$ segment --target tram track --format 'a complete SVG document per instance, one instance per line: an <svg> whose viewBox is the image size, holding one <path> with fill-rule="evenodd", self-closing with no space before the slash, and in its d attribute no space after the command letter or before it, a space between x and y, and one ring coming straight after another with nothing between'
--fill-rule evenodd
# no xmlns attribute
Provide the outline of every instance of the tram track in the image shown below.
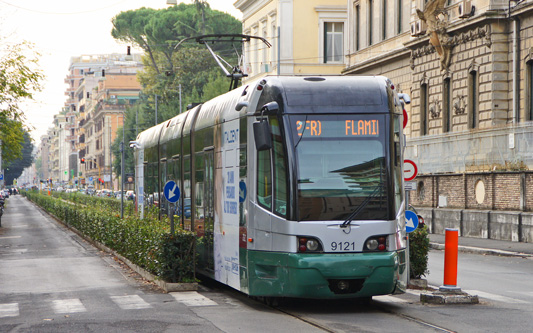
<svg viewBox="0 0 533 333"><path fill-rule="evenodd" d="M385 304L381 305L375 302L371 302L370 305L372 308L384 313L395 316L400 318L417 324L418 325L431 329L437 332L456 333L456 331L440 326L418 318L402 313L393 310L386 307ZM256 301L265 304L274 310L282 313L289 316L313 326L326 332L337 333L340 331L314 320L310 318L305 317L305 315L298 314L292 311L281 308L279 306L268 304L266 302L256 299Z"/></svg>

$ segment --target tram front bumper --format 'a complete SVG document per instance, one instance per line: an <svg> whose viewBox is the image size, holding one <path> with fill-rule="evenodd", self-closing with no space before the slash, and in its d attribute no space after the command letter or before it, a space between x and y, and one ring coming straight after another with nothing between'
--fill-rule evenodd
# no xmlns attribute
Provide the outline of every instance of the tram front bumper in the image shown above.
<svg viewBox="0 0 533 333"><path fill-rule="evenodd" d="M348 298L390 294L396 291L405 267L404 252L368 253L316 254L282 253L274 253L253 251L250 269L250 294L258 296L278 296L310 298Z"/></svg>

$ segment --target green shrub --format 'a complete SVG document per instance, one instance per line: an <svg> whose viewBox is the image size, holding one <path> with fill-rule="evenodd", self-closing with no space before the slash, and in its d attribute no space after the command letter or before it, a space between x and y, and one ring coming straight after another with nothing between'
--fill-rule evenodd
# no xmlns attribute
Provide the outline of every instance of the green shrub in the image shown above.
<svg viewBox="0 0 533 333"><path fill-rule="evenodd" d="M120 204L117 208L116 203L105 200L95 200L88 197L66 196L62 194L55 196L50 196L28 191L23 193L29 199L66 224L73 227L86 236L95 241L100 242L151 273L166 281L173 282L195 282L195 276L195 237L194 233L177 228L174 235L170 235L170 228L165 218L162 222L156 218L149 218L141 219L135 214L125 215L124 219L120 218Z"/></svg>
<svg viewBox="0 0 533 333"><path fill-rule="evenodd" d="M410 270L410 277L415 279L419 279L429 273L428 268L429 239L427 226L423 226L422 228L416 228L413 232L409 233L409 248Z"/></svg>

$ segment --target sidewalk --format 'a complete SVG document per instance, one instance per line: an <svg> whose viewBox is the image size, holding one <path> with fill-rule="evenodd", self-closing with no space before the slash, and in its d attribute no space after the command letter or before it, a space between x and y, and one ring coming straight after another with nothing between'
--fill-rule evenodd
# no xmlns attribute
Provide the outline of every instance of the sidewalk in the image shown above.
<svg viewBox="0 0 533 333"><path fill-rule="evenodd" d="M476 238L459 237L459 251L467 253L485 254L505 256L533 257L533 243L514 242L497 240ZM435 249L444 250L445 239L445 235L435 234L430 234L430 248Z"/></svg>

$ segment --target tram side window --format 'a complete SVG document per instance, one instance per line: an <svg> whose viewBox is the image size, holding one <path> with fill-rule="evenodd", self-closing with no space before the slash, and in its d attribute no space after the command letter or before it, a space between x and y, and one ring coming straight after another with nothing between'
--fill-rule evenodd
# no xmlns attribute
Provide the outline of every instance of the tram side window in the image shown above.
<svg viewBox="0 0 533 333"><path fill-rule="evenodd" d="M272 207L272 187L271 164L271 159L270 150L265 150L261 151L258 151L257 183L257 199L259 204L264 207L270 210Z"/></svg>
<svg viewBox="0 0 533 333"><path fill-rule="evenodd" d="M282 137L278 119L274 117L270 117L270 122L272 130L273 143L274 187L273 185L274 197L274 212L279 215L286 217L287 215L287 174L285 156Z"/></svg>
<svg viewBox="0 0 533 333"><path fill-rule="evenodd" d="M403 193L401 185L402 181L401 167L402 155L401 138L403 134L402 134L399 116L394 116L394 152L395 156L394 157L395 161L393 171L394 169L394 179L395 197L395 201L396 209L398 209L403 201Z"/></svg>

